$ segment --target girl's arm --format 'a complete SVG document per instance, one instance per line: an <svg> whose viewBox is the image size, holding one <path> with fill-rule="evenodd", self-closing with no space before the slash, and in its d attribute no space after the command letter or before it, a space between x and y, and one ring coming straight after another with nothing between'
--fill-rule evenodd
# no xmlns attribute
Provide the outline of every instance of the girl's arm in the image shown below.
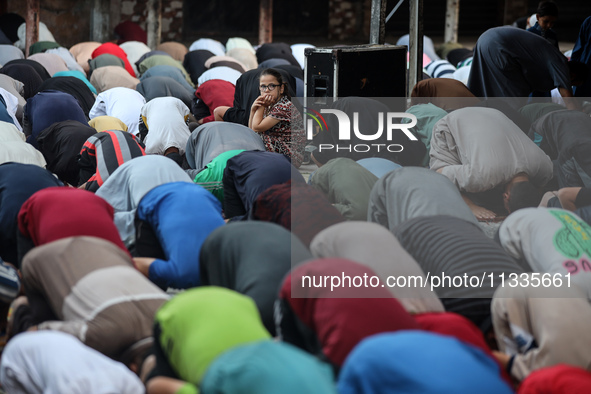
<svg viewBox="0 0 591 394"><path fill-rule="evenodd" d="M267 116L269 117L264 118L264 112L265 108L271 104L271 98L268 96L260 96L255 101L251 109L251 113L249 121L249 127L256 132L259 133L265 132L277 124L280 120Z"/></svg>

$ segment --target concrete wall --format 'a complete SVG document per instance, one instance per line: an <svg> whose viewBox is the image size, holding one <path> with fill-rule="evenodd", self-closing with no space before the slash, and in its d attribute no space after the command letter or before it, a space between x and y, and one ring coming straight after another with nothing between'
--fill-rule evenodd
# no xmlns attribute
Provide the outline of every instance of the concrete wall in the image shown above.
<svg viewBox="0 0 591 394"><path fill-rule="evenodd" d="M42 0L40 3L40 21L46 24L48 28L58 43L63 46L68 48L77 43L83 41L88 41L92 2L90 1L68 0ZM7 7L7 12L14 12L26 18L26 1L9 1Z"/></svg>
<svg viewBox="0 0 591 394"><path fill-rule="evenodd" d="M161 41L182 41L183 11L183 1L179 0L162 0L162 26ZM147 0L121 0L121 8L120 21L130 20L139 24L142 28L146 29L146 21L147 15L146 4Z"/></svg>

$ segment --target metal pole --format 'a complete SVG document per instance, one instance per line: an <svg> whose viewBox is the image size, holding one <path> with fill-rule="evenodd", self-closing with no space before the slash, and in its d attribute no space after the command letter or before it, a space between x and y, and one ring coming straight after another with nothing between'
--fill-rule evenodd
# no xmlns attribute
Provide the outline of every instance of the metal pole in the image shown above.
<svg viewBox="0 0 591 394"><path fill-rule="evenodd" d="M409 74L407 90L408 97L410 97L413 87L422 79L423 59L423 0L410 0L410 21L409 44L410 59L409 64Z"/></svg>
<svg viewBox="0 0 591 394"><path fill-rule="evenodd" d="M387 0L372 0L371 7L371 13L370 36L370 44L378 44L383 45L385 42L385 16L386 6Z"/></svg>
<svg viewBox="0 0 591 394"><path fill-rule="evenodd" d="M162 0L148 0L146 6L148 11L146 23L147 25L147 46L153 50L160 44L161 34L161 10Z"/></svg>
<svg viewBox="0 0 591 394"><path fill-rule="evenodd" d="M28 56L30 46L38 41L39 35L39 0L27 0L26 29L25 53Z"/></svg>
<svg viewBox="0 0 591 394"><path fill-rule="evenodd" d="M91 38L93 41L102 42L100 43L107 41L109 36L109 7L106 7L105 0L94 0L92 12L91 23Z"/></svg>
<svg viewBox="0 0 591 394"><path fill-rule="evenodd" d="M259 18L259 45L272 42L273 11L273 4L272 0L260 0L259 7L260 5Z"/></svg>
<svg viewBox="0 0 591 394"><path fill-rule="evenodd" d="M459 11L459 6L460 0L447 0L447 7L445 24L444 39L445 44L448 42L457 43L458 39L458 33Z"/></svg>

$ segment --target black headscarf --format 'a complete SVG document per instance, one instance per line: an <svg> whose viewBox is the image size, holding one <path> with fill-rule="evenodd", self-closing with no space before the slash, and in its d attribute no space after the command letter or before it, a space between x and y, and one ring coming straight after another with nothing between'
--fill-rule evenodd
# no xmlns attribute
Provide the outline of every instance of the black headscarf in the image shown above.
<svg viewBox="0 0 591 394"><path fill-rule="evenodd" d="M207 50L195 50L187 53L184 58L183 66L189 74L192 81L196 86L198 83L198 78L208 69L205 67L205 63L209 58L214 56L214 54Z"/></svg>
<svg viewBox="0 0 591 394"><path fill-rule="evenodd" d="M70 76L62 76L58 77L53 77L43 82L37 91L55 90L70 94L76 98L87 118L89 117L89 112L94 104L95 98L92 92L84 82L78 78Z"/></svg>
<svg viewBox="0 0 591 394"><path fill-rule="evenodd" d="M291 64L299 67L299 64L295 58L292 53L291 48L288 44L284 43L267 43L259 47L256 52L257 60L259 64L269 59L275 58L279 58L287 60Z"/></svg>
<svg viewBox="0 0 591 394"><path fill-rule="evenodd" d="M37 144L47 163L47 169L53 172L61 179L71 185L78 186L80 168L78 161L79 154L84 144L88 138L96 133L95 129L87 125L74 120L65 120L67 121L58 122L43 130L37 137Z"/></svg>
<svg viewBox="0 0 591 394"><path fill-rule="evenodd" d="M4 66L15 64L23 64L28 65L34 68L43 81L47 80L47 79L51 78L51 76L45 67L40 63L36 61L28 59L14 59L5 64Z"/></svg>
<svg viewBox="0 0 591 394"><path fill-rule="evenodd" d="M21 16L15 13L8 13L0 15L0 28L5 35L11 40L11 44L19 40L18 33L18 29L21 24L25 23L25 19Z"/></svg>
<svg viewBox="0 0 591 394"><path fill-rule="evenodd" d="M233 223L220 227L211 233L201 248L200 263L201 286L219 286L233 290L250 297L254 300L261 315L263 323L271 335L275 336L275 326L273 316L273 306L283 279L293 266L312 258L311 254L298 238L279 225L267 222L250 221Z"/></svg>
<svg viewBox="0 0 591 394"><path fill-rule="evenodd" d="M39 75L34 68L28 65L20 64L14 64L10 65L8 64L0 69L0 73L4 74L14 79L23 83L23 97L25 100L35 95L39 88L43 82L43 80Z"/></svg>

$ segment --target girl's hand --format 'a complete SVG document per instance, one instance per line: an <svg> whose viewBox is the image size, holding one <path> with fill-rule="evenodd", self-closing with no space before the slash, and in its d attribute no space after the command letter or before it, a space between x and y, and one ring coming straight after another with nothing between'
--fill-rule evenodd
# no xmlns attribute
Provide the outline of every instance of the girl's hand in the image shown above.
<svg viewBox="0 0 591 394"><path fill-rule="evenodd" d="M253 102L251 109L253 112L260 108L261 106L265 106L264 104L265 100L265 96L261 95Z"/></svg>
<svg viewBox="0 0 591 394"><path fill-rule="evenodd" d="M269 95L265 95L263 98L263 104L261 104L265 107L268 107L272 105L274 103L274 99L273 96Z"/></svg>

